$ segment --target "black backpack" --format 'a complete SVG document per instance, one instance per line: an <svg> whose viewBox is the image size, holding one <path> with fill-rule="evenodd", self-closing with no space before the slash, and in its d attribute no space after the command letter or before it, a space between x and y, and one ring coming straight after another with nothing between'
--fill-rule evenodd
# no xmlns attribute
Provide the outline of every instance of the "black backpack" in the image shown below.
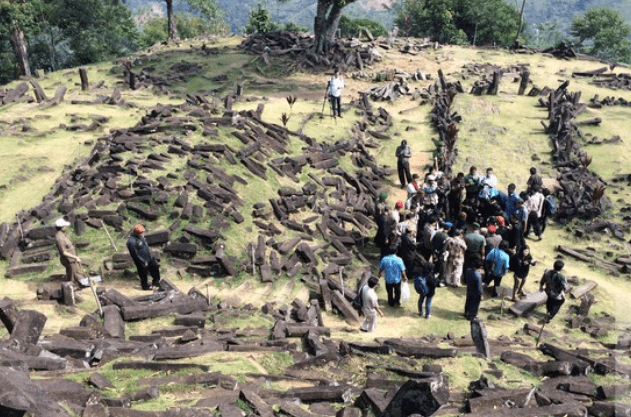
<svg viewBox="0 0 631 417"><path fill-rule="evenodd" d="M352 307L356 309L357 310L361 310L363 307L363 293L365 286L362 286L358 292L358 293L351 303Z"/></svg>

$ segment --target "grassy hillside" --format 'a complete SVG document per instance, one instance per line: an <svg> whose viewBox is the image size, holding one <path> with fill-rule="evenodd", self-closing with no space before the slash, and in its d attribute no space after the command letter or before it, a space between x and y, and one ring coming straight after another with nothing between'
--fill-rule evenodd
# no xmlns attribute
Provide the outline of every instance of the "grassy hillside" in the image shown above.
<svg viewBox="0 0 631 417"><path fill-rule="evenodd" d="M284 74L282 67L274 62L268 68L236 47L242 38L232 37L208 45L221 53L210 55L199 54L200 40L174 47L161 46L139 54L140 67L155 66L154 74L168 74L176 62L200 63L202 72L169 86L169 94L158 93L151 89L123 90L126 106L70 104L72 100L87 100L99 94L110 95L115 87L123 87L120 63L103 63L89 68L90 83L105 82L101 88L81 93L77 70L49 74L39 82L50 97L59 84L69 87L64 102L48 109L33 103L0 106L0 131L4 145L0 155L0 221L13 222L16 214L37 205L63 171L87 156L96 140L116 128L132 127L156 104L181 104L186 93L203 93L210 99L232 92L237 82L244 86L244 98L233 105L236 110L251 110L264 103L263 121L280 125L283 112L291 115L286 128L296 130L311 112L316 114L304 125L303 133L322 142L332 142L350 137L350 127L362 118L351 106L341 120L328 117L328 107L320 119L327 76L316 74ZM494 168L502 190L511 182L523 189L530 165L537 167L548 179L557 176L551 166L549 140L541 125L548 113L537 104L537 97L518 96L514 75L504 75L498 96L457 95L454 109L464 118L459 125L458 157L453 171L466 171L472 165ZM393 49L381 52L383 61L366 71L372 73L394 68L410 72L418 70L434 75L441 68L449 81L461 81L467 93L477 76L461 77L464 64L529 65L534 86L555 88L564 80L570 79L570 91L582 91L583 103L597 93L602 97L612 95L631 101L631 92L594 87L588 79L572 78L572 71L596 69L604 65L593 61L559 60L543 55L514 55L505 51L450 47L443 47L414 55L402 54ZM443 336L451 332L457 337L469 335L469 323L462 318L465 288L439 290L433 302L432 320L426 321L416 315L415 293L401 310L384 307L385 317L380 319L376 333L367 336L332 314L324 315L335 339L370 341L382 337L417 337L431 334ZM597 300L589 315L616 317L615 330L600 338L591 338L578 330L569 330L561 318L579 301L568 299L559 316L548 328L555 335L551 340L572 347L600 348L599 342L615 342L631 323L631 280L626 273L616 278L588 264L566 259L566 275L599 282L594 294ZM616 208L603 216L612 221L626 222L622 209L631 199L631 188L609 182L615 175L631 173L631 158L627 155L630 108L613 106L587 110L578 120L599 115L604 120L600 127L583 128L585 134L605 138L620 134L622 141L611 145L582 145L593 158L591 168L609 184L607 191ZM373 152L379 164L395 167L394 151L401 139L407 139L413 149L412 172L421 172L433 147L431 139L435 135L429 123L430 105L421 106L408 95L393 102L378 103L394 117L394 125L387 131L393 139L381 141ZM604 232L577 238L573 231L581 226L581 220L565 225L551 223L542 242L529 242L538 265L532 268L526 291L536 291L541 273L555 261L555 246L594 247L607 261L629 253L629 245ZM250 274L242 273L235 277L210 283L214 301L228 300L235 305L251 304L259 308L266 300L286 305L296 298L306 301L310 290L298 281L282 276L270 284L262 284ZM245 176L249 184L234 186L245 199L244 224L231 224L224 234L227 252L242 259L247 245L257 239L250 212L253 202L267 202L283 186L297 186L289 180L271 174L267 182L250 174L240 165L217 164L230 173ZM292 360L280 354L229 354L206 356L195 360L239 378L258 369L272 372ZM506 312L507 300L484 300L481 313L490 337L513 336L527 323L535 323L544 316L541 308L530 318L515 318ZM489 367L489 361L467 355L441 361L453 387L463 389ZM40 308L49 318L44 332L49 335L75 323L96 307L88 293L73 312L50 306ZM17 279L0 278L4 295L33 304L36 287L48 283L48 275L33 275ZM92 261L95 267L113 253L103 232L91 230L82 239L91 242L79 255ZM345 75L344 106L377 83L356 79L351 72ZM184 272L176 266L163 262L163 274L186 291L201 280ZM514 386L540 383L509 365L499 365L506 372L502 384ZM90 122L92 114L108 117L97 132L68 132L63 125ZM141 294L134 274L127 278L104 283L129 295ZM141 333L169 324L167 318L128 324L128 333ZM227 326L236 328L270 326L269 319L253 314L251 319L236 319ZM177 403L180 393L140 406L158 410ZM404 198L394 174L387 181L391 202ZM221 129L214 142L238 146L237 139ZM302 152L304 143L293 137L288 147L294 155ZM350 373L364 369L358 358L340 371ZM186 138L192 144L206 142L199 131ZM121 375L117 393L127 392L126 375ZM288 93L299 97L291 110L285 98ZM427 87L435 81L411 82L418 89ZM123 249L126 237L113 235L116 244ZM293 232L285 230L278 240L287 240ZM340 164L349 171L354 169L349 160ZM377 292L384 306L385 288ZM374 255L374 248L367 246L365 254ZM507 275L504 284L511 285L512 277ZM73 378L81 381L86 376L80 373ZM54 272L62 272L54 260ZM487 321L490 313L499 319ZM329 368L313 371L326 374ZM364 266L354 259L354 267ZM307 181L306 172L299 180Z"/></svg>

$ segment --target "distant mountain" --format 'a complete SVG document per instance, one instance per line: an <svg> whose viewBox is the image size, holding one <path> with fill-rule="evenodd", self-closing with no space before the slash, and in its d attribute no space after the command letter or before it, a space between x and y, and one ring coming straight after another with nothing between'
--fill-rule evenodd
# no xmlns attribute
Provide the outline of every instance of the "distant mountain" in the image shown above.
<svg viewBox="0 0 631 417"><path fill-rule="evenodd" d="M574 15L581 14L590 8L600 6L607 6L619 11L627 21L631 23L631 0L526 0L525 19L531 33L536 33L535 29L537 24L546 23L562 34L566 34ZM312 30L316 8L317 0L290 0L285 3L281 3L275 0L217 0L226 21L233 33L242 33L248 18L248 11L256 7L259 3L268 9L274 21L280 23L287 23L292 22ZM382 23L387 29L391 31L396 13L392 5L399 0L360 0L344 9L345 15L352 18L362 17L371 19ZM166 6L164 1L158 0L122 0L133 12L162 10L166 14ZM184 1L176 1L174 7L175 11L191 11ZM506 0L520 9L523 0Z"/></svg>
<svg viewBox="0 0 631 417"><path fill-rule="evenodd" d="M283 24L293 22L310 30L313 30L313 21L315 16L317 0L291 0L285 3L281 3L274 0L217 0L217 4L222 9L224 18L233 33L242 33L248 19L248 11L260 4L268 9L273 21ZM391 30L396 13L392 9L384 8L393 4L394 0L361 0L344 9L346 16L353 18L361 17L371 19L381 23L387 28ZM135 14L144 11L154 11L157 7L166 15L166 2L157 0L122 0ZM190 11L190 7L183 1L175 1L174 11Z"/></svg>

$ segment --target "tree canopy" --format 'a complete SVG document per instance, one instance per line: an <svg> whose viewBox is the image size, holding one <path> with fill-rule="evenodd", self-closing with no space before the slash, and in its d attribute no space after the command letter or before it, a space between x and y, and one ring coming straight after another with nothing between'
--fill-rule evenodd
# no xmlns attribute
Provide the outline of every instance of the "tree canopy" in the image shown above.
<svg viewBox="0 0 631 417"><path fill-rule="evenodd" d="M431 37L437 41L443 43L462 44L469 43L479 45L500 45L507 46L511 45L516 36L519 25L519 12L515 6L503 0L404 0L399 7L395 22L406 36Z"/></svg>
<svg viewBox="0 0 631 417"><path fill-rule="evenodd" d="M118 0L0 0L0 82L7 82L21 74L30 75L30 68L51 70L96 62L110 57L123 55L136 49L138 34L129 9Z"/></svg>
<svg viewBox="0 0 631 417"><path fill-rule="evenodd" d="M627 62L631 61L631 25L625 22L618 12L610 8L604 7L598 7L587 10L584 15L575 17L573 20L570 32L576 42L576 45L584 52L608 60L618 60Z"/></svg>

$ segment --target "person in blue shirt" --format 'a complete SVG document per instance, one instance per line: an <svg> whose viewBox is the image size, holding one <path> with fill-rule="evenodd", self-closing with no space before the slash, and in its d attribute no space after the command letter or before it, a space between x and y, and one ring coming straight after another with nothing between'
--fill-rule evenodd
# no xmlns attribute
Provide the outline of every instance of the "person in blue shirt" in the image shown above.
<svg viewBox="0 0 631 417"><path fill-rule="evenodd" d="M504 209L505 218L510 219L517 209L517 201L520 197L516 192L516 184L512 183L508 185L507 193L498 193L498 200L501 202Z"/></svg>
<svg viewBox="0 0 631 417"><path fill-rule="evenodd" d="M401 288L401 281L407 281L406 271L405 266L401 258L391 251L388 255L382 258L379 265L379 271L378 278L385 274L385 280L389 306L393 307L396 306L400 306Z"/></svg>
<svg viewBox="0 0 631 417"><path fill-rule="evenodd" d="M506 241L502 241L499 246L499 248L494 248L487 254L485 265L485 284L488 286L492 280L493 282L493 297L497 297L499 295L497 289L500 285L503 277L507 272L509 267L508 242Z"/></svg>

